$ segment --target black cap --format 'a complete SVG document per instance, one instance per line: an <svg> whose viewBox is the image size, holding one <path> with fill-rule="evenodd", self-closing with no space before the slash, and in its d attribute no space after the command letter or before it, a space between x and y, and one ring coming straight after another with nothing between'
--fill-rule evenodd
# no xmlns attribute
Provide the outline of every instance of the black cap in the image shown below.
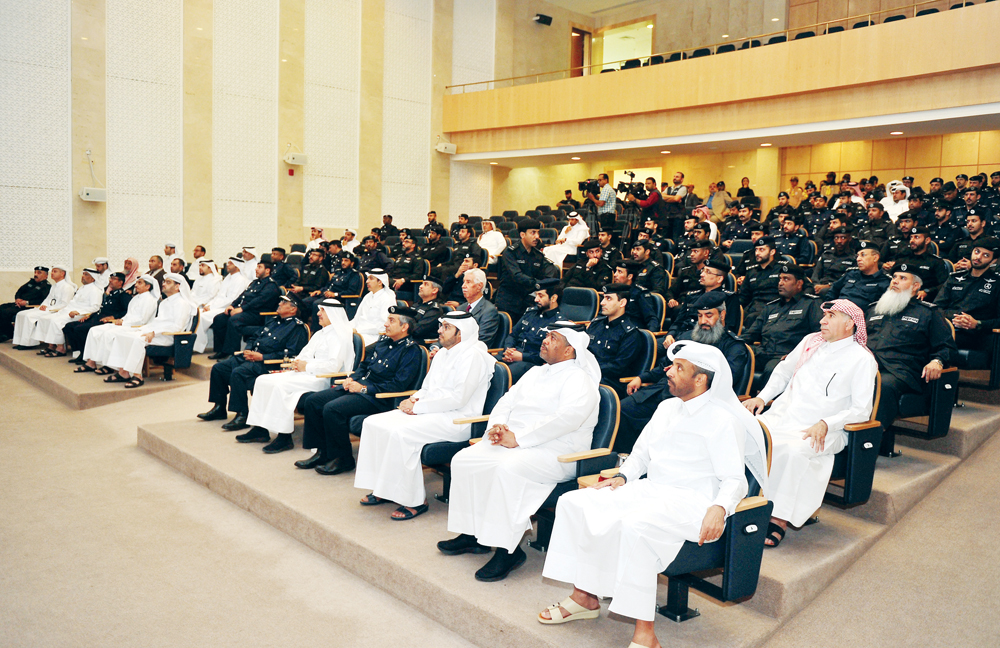
<svg viewBox="0 0 1000 648"><path fill-rule="evenodd" d="M579 248L584 251L600 247L600 241L596 238L592 237L585 240L580 244Z"/></svg>
<svg viewBox="0 0 1000 648"><path fill-rule="evenodd" d="M911 181L911 182L915 179L911 176L904 176L902 179L902 181Z"/></svg>
<svg viewBox="0 0 1000 648"><path fill-rule="evenodd" d="M940 209L945 209L949 211L949 212L953 210L953 205L949 202L944 200L940 200L935 203L934 208L935 210Z"/></svg>
<svg viewBox="0 0 1000 648"><path fill-rule="evenodd" d="M879 246L874 242L866 240L861 240L859 243L859 249L871 249L880 252Z"/></svg>
<svg viewBox="0 0 1000 648"><path fill-rule="evenodd" d="M614 294L620 298L624 297L628 297L631 292L631 285L620 283L616 283L603 286L601 292L605 294Z"/></svg>
<svg viewBox="0 0 1000 648"><path fill-rule="evenodd" d="M875 208L884 213L885 209L885 208L883 204L879 202L876 201L867 206L870 208Z"/></svg>
<svg viewBox="0 0 1000 648"><path fill-rule="evenodd" d="M289 302L295 305L297 309L302 309L302 303L300 299L293 294L289 293L281 296L279 301L284 301Z"/></svg>
<svg viewBox="0 0 1000 648"><path fill-rule="evenodd" d="M926 283L928 276L926 272L915 263L901 263L895 268L895 272L903 272L915 275L921 279L922 283Z"/></svg>
<svg viewBox="0 0 1000 648"><path fill-rule="evenodd" d="M790 220L797 225L803 225L803 218L801 214L796 213L794 214L788 214L785 219L786 221Z"/></svg>
<svg viewBox="0 0 1000 648"><path fill-rule="evenodd" d="M944 182L943 178L939 177L935 177L930 180L930 183L935 183L943 184Z"/></svg>
<svg viewBox="0 0 1000 648"><path fill-rule="evenodd" d="M537 281L534 285L534 291L544 290L548 291L550 289L556 286L560 283L560 279L556 278L547 278Z"/></svg>
<svg viewBox="0 0 1000 648"><path fill-rule="evenodd" d="M906 210L899 215L897 219L897 224L899 220L911 220L916 221L917 219L915 211L911 210Z"/></svg>
<svg viewBox="0 0 1000 648"><path fill-rule="evenodd" d="M963 173L961 173L955 176L956 180L959 179L963 179L968 180L969 178L969 176Z"/></svg>
<svg viewBox="0 0 1000 648"><path fill-rule="evenodd" d="M741 203L737 206L739 210L747 209L752 211L752 206L746 203Z"/></svg>
<svg viewBox="0 0 1000 648"><path fill-rule="evenodd" d="M388 312L391 314L408 317L412 319L417 319L420 315L416 310L406 306L401 306L395 305L389 307Z"/></svg>
<svg viewBox="0 0 1000 648"><path fill-rule="evenodd" d="M470 232L474 231L474 229L472 225L468 223L464 223L466 224L461 224L456 227L456 232L464 230L470 231Z"/></svg>
<svg viewBox="0 0 1000 648"><path fill-rule="evenodd" d="M954 182L948 181L942 185L942 192L948 192L956 190L957 188Z"/></svg>
<svg viewBox="0 0 1000 648"><path fill-rule="evenodd" d="M787 192L783 191L782 191L778 193L778 198L784 197L786 198L790 198L789 194Z"/></svg>
<svg viewBox="0 0 1000 648"><path fill-rule="evenodd" d="M518 225L518 232L523 233L529 230L534 229L541 229L541 224L539 220L529 218L521 221Z"/></svg>
<svg viewBox="0 0 1000 648"><path fill-rule="evenodd" d="M357 259L356 255L349 251L344 250L339 253L333 255L342 259L348 259L356 264Z"/></svg>
<svg viewBox="0 0 1000 648"><path fill-rule="evenodd" d="M805 269L797 265L785 263L780 268L780 274L790 274L798 280L804 280L806 275Z"/></svg>
<svg viewBox="0 0 1000 648"><path fill-rule="evenodd" d="M693 241L689 244L689 249L710 249L714 246L708 239Z"/></svg>
<svg viewBox="0 0 1000 648"><path fill-rule="evenodd" d="M995 171L990 174L990 178L999 177L1000 177L1000 171Z"/></svg>
<svg viewBox="0 0 1000 648"><path fill-rule="evenodd" d="M442 236L446 235L447 231L441 223L435 222L433 226L428 229L428 233L432 232Z"/></svg>
<svg viewBox="0 0 1000 648"><path fill-rule="evenodd" d="M721 290L713 290L703 294L691 305L695 310L699 310L717 309L725 304L726 296Z"/></svg>
<svg viewBox="0 0 1000 648"><path fill-rule="evenodd" d="M706 267L715 269L727 274L730 272L731 267L726 257L712 258L707 262Z"/></svg>
<svg viewBox="0 0 1000 648"><path fill-rule="evenodd" d="M763 227L761 223L757 221L752 220L747 227L750 232L763 231Z"/></svg>
<svg viewBox="0 0 1000 648"><path fill-rule="evenodd" d="M843 235L850 236L851 234L844 225L831 230L830 234L834 236L839 235Z"/></svg>
<svg viewBox="0 0 1000 648"><path fill-rule="evenodd" d="M642 247L648 250L653 250L657 246L647 239L643 239L645 240L640 240L635 243L633 247Z"/></svg>
<svg viewBox="0 0 1000 648"><path fill-rule="evenodd" d="M973 247L986 249L991 251L995 254L1000 248L1000 240L991 236L985 236L975 240Z"/></svg>
<svg viewBox="0 0 1000 648"><path fill-rule="evenodd" d="M919 226L914 227L910 232L911 235L916 234L929 236L930 232L929 228L925 226Z"/></svg>
<svg viewBox="0 0 1000 648"><path fill-rule="evenodd" d="M629 259L623 259L616 264L615 268L620 268L622 267L626 269L627 274L631 274L637 276L642 270L645 265L640 262Z"/></svg>
<svg viewBox="0 0 1000 648"><path fill-rule="evenodd" d="M703 222L698 224L694 227L692 231L695 230L699 230L703 231L707 234L711 234L711 225L707 222Z"/></svg>
<svg viewBox="0 0 1000 648"><path fill-rule="evenodd" d="M49 272L49 268L44 266L36 266L33 270L40 271Z"/></svg>
<svg viewBox="0 0 1000 648"><path fill-rule="evenodd" d="M764 236L758 239L754 245L754 247L762 247L766 246L771 248L772 250L775 249L775 242L772 236Z"/></svg>

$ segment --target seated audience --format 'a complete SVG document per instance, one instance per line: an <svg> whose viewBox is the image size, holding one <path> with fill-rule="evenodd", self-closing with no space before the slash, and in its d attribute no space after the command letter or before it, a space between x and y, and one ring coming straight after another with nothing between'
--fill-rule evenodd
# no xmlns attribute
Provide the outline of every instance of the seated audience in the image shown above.
<svg viewBox="0 0 1000 648"><path fill-rule="evenodd" d="M56 313L70 303L76 293L77 287L68 277L70 271L67 265L53 265L50 273L53 282L45 297L36 308L27 308L16 313L12 338L14 349L23 350L34 348L37 344L35 332L37 322L45 317L50 313Z"/></svg>
<svg viewBox="0 0 1000 648"><path fill-rule="evenodd" d="M465 272L462 287L462 291L466 301L460 304L453 302L447 302L448 306L460 311L471 313L478 323L479 329L479 339L489 346L494 341L500 328L500 316L495 306L484 296L483 292L487 282L485 273L481 269L475 268Z"/></svg>
<svg viewBox="0 0 1000 648"><path fill-rule="evenodd" d="M547 259L557 267L561 267L566 256L577 254L577 249L581 243L590 237L589 227L585 221L577 212L573 211L568 216L568 223L559 234L555 244L547 246L542 250Z"/></svg>
<svg viewBox="0 0 1000 648"><path fill-rule="evenodd" d="M272 266L271 278L279 287L288 288L298 282L298 272L292 267L286 263L286 252L284 248L276 247L271 250L270 259Z"/></svg>
<svg viewBox="0 0 1000 648"><path fill-rule="evenodd" d="M275 310L281 295L281 290L270 276L273 267L270 262L259 262L255 267L256 279L250 282L242 294L213 319L211 326L213 332L215 353L208 358L218 360L227 358L240 348L243 336L256 334L264 323L264 312L271 312Z"/></svg>
<svg viewBox="0 0 1000 648"><path fill-rule="evenodd" d="M909 251L898 258L896 267L905 263L911 268L916 268L923 279L923 283L918 298L922 300L933 302L939 289L949 277L949 271L947 265L939 256L933 253L930 247L931 240L928 228L917 226L911 230L909 247Z"/></svg>
<svg viewBox="0 0 1000 648"><path fill-rule="evenodd" d="M558 279L552 278L538 281L534 294L535 306L529 308L513 327L511 332L503 342L504 348L501 358L508 365L512 379L512 384L516 383L528 370L543 363L540 353L541 344L547 335L547 327L562 318L559 304L562 298L563 289Z"/></svg>
<svg viewBox="0 0 1000 648"><path fill-rule="evenodd" d="M563 280L565 287L583 287L598 290L612 281L613 270L602 257L602 249L598 238L589 238L580 244L575 265L564 272Z"/></svg>
<svg viewBox="0 0 1000 648"><path fill-rule="evenodd" d="M134 283L135 293L128 302L127 310L123 317L93 328L89 330L80 358L83 360L83 365L74 371L77 373L95 372L99 375L109 375L115 373L114 369L105 367L114 344L114 338L120 331L131 335L135 329L147 325L156 314L160 296L159 283L150 275L140 275Z"/></svg>
<svg viewBox="0 0 1000 648"><path fill-rule="evenodd" d="M822 295L838 280L856 265L856 254L852 246L852 236L844 226L831 231L833 246L822 253L816 261L812 274L812 280L816 294Z"/></svg>
<svg viewBox="0 0 1000 648"><path fill-rule="evenodd" d="M1000 325L1000 276L992 267L997 252L1000 247L1000 241L992 237L979 237L972 251L968 270L959 270L951 275L939 292L935 304L952 323L955 329L955 341L958 348L971 350L984 354L988 353L992 331ZM985 356L980 356L978 364L989 363Z"/></svg>
<svg viewBox="0 0 1000 648"><path fill-rule="evenodd" d="M74 321L69 321L64 325L63 330L67 351L72 355L78 353L78 357L69 360L81 366L85 362L83 352L89 332L95 327L121 319L126 313L131 296L122 289L125 274L118 272L110 275L108 280L109 284L103 295L100 309L96 313L83 315Z"/></svg>
<svg viewBox="0 0 1000 648"><path fill-rule="evenodd" d="M740 318L741 313L738 295L723 289L729 270L729 265L727 259L721 260L711 259L700 271L700 279L698 285L679 296L681 300L668 331L667 339L672 342L674 338L679 338L681 334L694 328L698 319L698 313L695 304L703 294L716 292L724 296L726 303L725 326L734 333L740 330L741 322Z"/></svg>
<svg viewBox="0 0 1000 648"><path fill-rule="evenodd" d="M829 289L826 293L826 297L830 299L846 299L852 302L860 308L865 309L882 295L889 286L891 278L880 269L880 252L877 246L867 241L861 241L859 250L856 256L856 267L848 270Z"/></svg>
<svg viewBox="0 0 1000 648"><path fill-rule="evenodd" d="M812 246L807 235L801 230L802 220L800 215L790 214L783 221L781 234L774 236L777 249L779 255L792 257L797 264L808 263L812 255Z"/></svg>
<svg viewBox="0 0 1000 648"><path fill-rule="evenodd" d="M669 284L669 276L661 264L652 259L651 255L655 247L649 240L639 240L631 250L632 259L642 264L642 268L636 278L636 283L644 287L651 292L656 292L666 296Z"/></svg>
<svg viewBox="0 0 1000 648"><path fill-rule="evenodd" d="M488 265L495 265L507 244L503 234L496 229L496 224L490 220L484 220L482 224L484 228L482 234L478 237L477 241L480 247L488 251Z"/></svg>
<svg viewBox="0 0 1000 648"><path fill-rule="evenodd" d="M249 283L241 271L243 260L232 256L226 264L227 274L220 284L215 296L206 303L199 305L201 312L196 333L196 337L193 348L194 352L201 353L205 351L213 334L212 324L217 316L224 314L243 293L246 289Z"/></svg>
<svg viewBox="0 0 1000 648"><path fill-rule="evenodd" d="M495 303L498 309L507 312L513 320L519 319L531 302L531 294L537 281L549 277L559 277L559 271L538 248L540 224L538 220L525 218L518 225L519 239L501 253L498 274L499 281Z"/></svg>
<svg viewBox="0 0 1000 648"><path fill-rule="evenodd" d="M324 228L314 226L310 228L310 239L306 245L306 253L321 249L321 243L325 242L324 235Z"/></svg>
<svg viewBox="0 0 1000 648"><path fill-rule="evenodd" d="M223 282L223 278L219 276L218 272L213 260L209 259L202 259L199 263L191 265L196 265L195 271L198 275L191 287L191 297L195 304L202 308L213 300L218 293Z"/></svg>
<svg viewBox="0 0 1000 648"><path fill-rule="evenodd" d="M634 321L626 315L626 307L631 288L628 284L610 284L602 288L602 298L599 315L588 325L586 331L590 339L588 350L594 355L601 369L602 376L601 383L612 388L621 397L625 397L625 385L619 381L633 367L643 349L643 335Z"/></svg>
<svg viewBox="0 0 1000 648"><path fill-rule="evenodd" d="M0 305L0 342L5 342L13 337L15 316L20 312L40 305L49 292L52 285L48 282L49 268L45 266L36 266L31 279L17 289L13 302Z"/></svg>
<svg viewBox="0 0 1000 648"><path fill-rule="evenodd" d="M744 308L743 324L745 328L751 326L769 302L778 297L778 285L781 272L780 268L781 264L776 261L776 246L773 238L769 236L762 236L754 243L754 257L757 263L752 266L748 266L738 292L741 304ZM749 253L744 253L745 260Z"/></svg>
<svg viewBox="0 0 1000 648"><path fill-rule="evenodd" d="M641 271L642 266L639 262L630 260L621 260L616 264L612 279L614 283L631 285L631 290L626 308L627 315L635 322L653 332L659 331L661 324L661 320L655 299L646 288L636 283L636 278Z"/></svg>

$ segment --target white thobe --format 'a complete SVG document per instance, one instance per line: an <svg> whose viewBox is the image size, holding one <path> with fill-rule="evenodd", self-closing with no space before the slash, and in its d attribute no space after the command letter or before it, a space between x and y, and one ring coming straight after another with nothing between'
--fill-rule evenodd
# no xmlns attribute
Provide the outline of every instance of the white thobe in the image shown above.
<svg viewBox="0 0 1000 648"><path fill-rule="evenodd" d="M412 416L396 410L368 417L364 420L357 463L355 487L372 490L375 496L410 508L425 503L426 498L420 452L427 443L468 440L471 435L471 424L454 424L453 419L481 416L495 362L477 341L472 344L460 344L452 348L438 351L419 390L411 398L416 399Z"/></svg>
<svg viewBox="0 0 1000 648"><path fill-rule="evenodd" d="M576 464L558 462L558 456L590 449L598 417L600 397L597 384L574 359L551 365L534 366L498 401L489 418L487 429L498 424L506 424L515 436L519 447L509 448L483 441L459 452L453 459L448 524L448 531L476 536L480 543L513 551L531 525L530 519L558 483L575 478Z"/></svg>
<svg viewBox="0 0 1000 648"><path fill-rule="evenodd" d="M369 292L363 298L353 318L350 322L351 327L362 336L366 347L376 342L384 329L390 307L396 305L396 294L391 290L384 288L376 292Z"/></svg>
<svg viewBox="0 0 1000 648"><path fill-rule="evenodd" d="M637 440L632 452L619 471L629 480L620 489L583 489L565 494L558 501L554 526L542 576L569 583L600 597L613 597L609 611L638 620L653 621L656 607L657 576L675 559L685 541L697 542L706 512L715 504L725 509L728 518L747 492L744 458L746 433L739 420L706 393L687 401L675 398L662 402Z"/></svg>
<svg viewBox="0 0 1000 648"><path fill-rule="evenodd" d="M774 504L772 516L800 527L820 508L834 466L834 456L846 446L848 438L844 424L868 421L872 412L877 363L872 354L850 337L820 346L796 373L795 368L803 351L808 335L773 371L768 382L758 396L765 401L775 400L769 410L757 417L767 426L772 438L772 460L769 475L769 498ZM803 431L822 420L828 425L823 451L816 452L802 436Z"/></svg>
<svg viewBox="0 0 1000 648"><path fill-rule="evenodd" d="M256 268L259 263L259 258L255 257L253 259L245 260L242 268L240 271L243 276L250 282L256 279Z"/></svg>
<svg viewBox="0 0 1000 648"><path fill-rule="evenodd" d="M65 306L57 312L47 312L37 319L36 327L32 335L32 343L41 342L59 345L66 343L62 328L70 321L77 321L85 315L91 314L100 310L103 299L103 289L96 280L89 284L82 286ZM71 317L70 312L77 312L76 316Z"/></svg>
<svg viewBox="0 0 1000 648"><path fill-rule="evenodd" d="M76 285L64 279L51 286L48 294L40 305L45 306L46 310L38 308L23 310L17 313L15 320L14 334L12 339L13 345L32 346L38 342L33 337L37 321L48 313L58 311L71 301L76 291Z"/></svg>
<svg viewBox="0 0 1000 648"><path fill-rule="evenodd" d="M308 242L306 246L306 255L308 255L311 251L321 249L321 243L325 242L325 240L321 238L313 239Z"/></svg>
<svg viewBox="0 0 1000 648"><path fill-rule="evenodd" d="M195 280L191 290L191 299L197 305L202 306L210 303L219 292L222 280L215 272L211 272L203 276L198 276Z"/></svg>
<svg viewBox="0 0 1000 648"><path fill-rule="evenodd" d="M135 327L139 327L149 323L156 314L157 306L157 301L152 292L139 293L129 301L127 312L123 317L121 326L113 323L102 324L91 329L88 334L82 356L83 360L93 360L96 364L104 365L109 357L115 338L119 333L130 334L135 331Z"/></svg>
<svg viewBox="0 0 1000 648"><path fill-rule="evenodd" d="M345 367L339 359L344 356L340 347L344 344L352 344L352 340L342 340L333 326L328 325L313 335L295 359L307 361L305 372L292 371L260 375L254 383L248 419L250 425L259 426L277 434L288 434L294 430L294 412L300 396L305 393L330 388L330 378L318 378L316 375L350 371L352 367Z"/></svg>
<svg viewBox="0 0 1000 648"><path fill-rule="evenodd" d="M112 273L111 269L109 267L97 277L96 282L99 284L102 291L108 287L110 277Z"/></svg>
<svg viewBox="0 0 1000 648"><path fill-rule="evenodd" d="M342 250L353 253L354 249L359 245L360 241L356 238L348 242L342 242Z"/></svg>
<svg viewBox="0 0 1000 648"><path fill-rule="evenodd" d="M483 233L478 240L480 247L487 250L490 258L490 262L494 261L503 251L506 247L506 241L502 233L495 230Z"/></svg>
<svg viewBox="0 0 1000 648"><path fill-rule="evenodd" d="M560 268L566 256L577 253L577 248L589 235L589 229L587 225L582 222L574 226L566 225L558 237L567 239L562 243L559 243L545 247L543 250L544 255L554 264Z"/></svg>
<svg viewBox="0 0 1000 648"><path fill-rule="evenodd" d="M200 263L198 259L196 259L190 263L185 275L190 281L197 283L201 277L200 272Z"/></svg>
<svg viewBox="0 0 1000 648"><path fill-rule="evenodd" d="M249 282L242 273L228 274L222 281L216 294L207 304L209 307L208 311L203 310L199 319L193 351L199 353L204 351L214 336L210 327L216 316L225 311L226 307L232 304L245 290Z"/></svg>
<svg viewBox="0 0 1000 648"><path fill-rule="evenodd" d="M116 369L121 369L135 375L140 373L145 359L147 342L140 336L151 332L155 334L150 344L157 346L173 346L173 337L162 334L184 331L191 322L192 306L179 292L160 302L156 315L148 324L138 328L132 328L129 332L123 331L116 335L106 365Z"/></svg>
<svg viewBox="0 0 1000 648"><path fill-rule="evenodd" d="M880 201L884 208L885 213L894 224L896 222L900 214L901 214L909 209L908 203L908 199L905 198L900 201L894 201L891 196L887 196Z"/></svg>

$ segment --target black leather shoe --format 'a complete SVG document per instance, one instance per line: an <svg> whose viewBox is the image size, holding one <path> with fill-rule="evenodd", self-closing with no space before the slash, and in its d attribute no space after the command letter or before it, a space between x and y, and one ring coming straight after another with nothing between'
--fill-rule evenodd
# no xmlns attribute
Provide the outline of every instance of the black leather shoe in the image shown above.
<svg viewBox="0 0 1000 648"><path fill-rule="evenodd" d="M213 360L219 360L227 356L229 354L226 354L221 351L218 351L208 356L208 359Z"/></svg>
<svg viewBox="0 0 1000 648"><path fill-rule="evenodd" d="M241 443L250 443L257 442L266 443L270 441L270 436L267 429L257 426L253 426L248 432L235 437L236 440Z"/></svg>
<svg viewBox="0 0 1000 648"><path fill-rule="evenodd" d="M196 416L204 421L221 420L228 418L228 413L223 406L216 404L207 412L199 414Z"/></svg>
<svg viewBox="0 0 1000 648"><path fill-rule="evenodd" d="M467 553L480 554L484 554L489 552L490 548L479 544L474 536L467 534L462 534L453 539L438 542L437 547L441 552L447 555L459 555Z"/></svg>
<svg viewBox="0 0 1000 648"><path fill-rule="evenodd" d="M493 557L486 565L476 572L475 577L478 580L484 582L494 582L502 580L506 578L510 572L524 564L526 560L526 553L518 546L513 553L509 553L504 549L498 548Z"/></svg>
<svg viewBox="0 0 1000 648"><path fill-rule="evenodd" d="M355 461L352 459L348 461L341 458L336 458L328 463L316 467L315 469L319 474L326 475L335 475L354 470L356 466Z"/></svg>
<svg viewBox="0 0 1000 648"><path fill-rule="evenodd" d="M294 445L291 434L278 434L276 439L262 449L265 454L274 454L293 449Z"/></svg>
<svg viewBox="0 0 1000 648"><path fill-rule="evenodd" d="M327 463L327 460L320 451L316 451L313 456L305 460L296 461L294 464L297 468L304 469L311 469L324 464Z"/></svg>
<svg viewBox="0 0 1000 648"><path fill-rule="evenodd" d="M221 426L223 430L232 431L240 430L249 427L247 423L247 413L238 413L233 419L233 420Z"/></svg>

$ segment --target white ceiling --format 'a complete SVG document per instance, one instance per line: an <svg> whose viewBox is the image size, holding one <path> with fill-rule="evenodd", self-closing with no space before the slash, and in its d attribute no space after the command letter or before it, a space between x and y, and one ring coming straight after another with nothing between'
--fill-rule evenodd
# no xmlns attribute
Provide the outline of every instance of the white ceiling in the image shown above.
<svg viewBox="0 0 1000 648"><path fill-rule="evenodd" d="M462 154L460 148L453 160L487 164L494 162L508 168L531 167L606 161L612 159L638 159L684 154L702 154L732 151L756 150L764 142L776 147L799 146L835 142L884 139L891 138L890 132L903 131L902 137L918 137L952 133L1000 130L1000 103L857 119L690 136L525 150ZM670 155L661 154L662 150L670 150Z"/></svg>
<svg viewBox="0 0 1000 648"><path fill-rule="evenodd" d="M615 11L619 9L648 2L650 0L548 0L550 3L571 11L596 17L608 12Z"/></svg>

